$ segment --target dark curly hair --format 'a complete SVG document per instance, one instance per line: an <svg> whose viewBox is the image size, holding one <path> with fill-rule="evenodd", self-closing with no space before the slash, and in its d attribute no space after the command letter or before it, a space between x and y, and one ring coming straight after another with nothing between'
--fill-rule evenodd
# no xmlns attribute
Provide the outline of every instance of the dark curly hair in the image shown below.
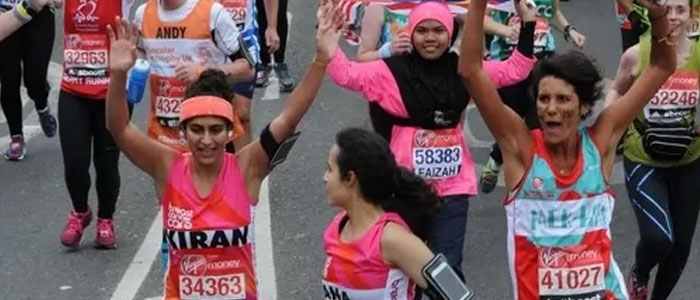
<svg viewBox="0 0 700 300"><path fill-rule="evenodd" d="M563 80L573 86L575 92L579 98L582 105L588 105L591 109L582 119L589 117L596 102L602 98L603 92L602 77L599 70L591 59L582 52L575 50L570 51L547 58L539 61L533 69L531 80L531 97L537 101L537 97L539 90L539 82L544 78L550 76Z"/></svg>
<svg viewBox="0 0 700 300"><path fill-rule="evenodd" d="M360 190L366 201L381 206L384 210L397 213L408 225L413 233L421 239L426 239L428 230L427 215L435 209L439 202L439 197L428 183L406 168L398 166L386 140L377 134L363 129L355 128L350 128L340 131L336 136L336 144L340 150L337 159L341 180L347 180L349 172L353 172L357 178Z"/></svg>
<svg viewBox="0 0 700 300"><path fill-rule="evenodd" d="M215 96L231 101L234 97L233 83L223 71L216 69L207 69L201 73L198 79L187 87L184 99L187 99L198 96Z"/></svg>

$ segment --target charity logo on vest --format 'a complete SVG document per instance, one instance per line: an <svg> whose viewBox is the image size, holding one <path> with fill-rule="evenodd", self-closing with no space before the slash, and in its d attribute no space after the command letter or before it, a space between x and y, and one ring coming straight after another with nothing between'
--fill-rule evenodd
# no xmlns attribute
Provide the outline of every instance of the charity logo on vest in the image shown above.
<svg viewBox="0 0 700 300"><path fill-rule="evenodd" d="M161 26L157 28L156 36L155 39L180 39L185 38L185 35L187 27L185 26Z"/></svg>
<svg viewBox="0 0 700 300"><path fill-rule="evenodd" d="M165 230L166 234L166 241L168 242L172 249L204 249L230 247L239 247L247 245L250 243L249 236L249 226L245 226L241 228L224 230L183 231Z"/></svg>

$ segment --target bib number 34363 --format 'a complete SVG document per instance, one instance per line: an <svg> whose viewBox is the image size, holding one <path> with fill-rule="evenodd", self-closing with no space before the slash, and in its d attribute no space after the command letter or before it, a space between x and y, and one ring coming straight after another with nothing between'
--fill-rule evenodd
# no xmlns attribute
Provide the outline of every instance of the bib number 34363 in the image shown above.
<svg viewBox="0 0 700 300"><path fill-rule="evenodd" d="M244 274L231 274L233 275L211 276L180 276L180 298L184 300L187 299L224 299L229 300L240 299L242 300L246 298L245 282L245 278Z"/></svg>

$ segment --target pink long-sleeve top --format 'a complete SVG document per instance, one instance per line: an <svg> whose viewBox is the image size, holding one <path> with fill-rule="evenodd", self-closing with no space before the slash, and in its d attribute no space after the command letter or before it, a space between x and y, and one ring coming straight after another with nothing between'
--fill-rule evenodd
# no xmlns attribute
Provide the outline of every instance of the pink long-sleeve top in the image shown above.
<svg viewBox="0 0 700 300"><path fill-rule="evenodd" d="M462 132L463 125L460 121L459 127L437 130L429 130L413 127L392 126L391 133L390 147L399 165L406 167L432 184L440 196L463 195L477 195L476 171ZM400 118L411 118L403 102L397 82L389 68L383 60L379 60L361 63L350 61L341 49L337 49L328 66L327 73L336 84L346 89L360 93L370 102L378 104L387 113ZM485 61L483 67L496 87L508 86L526 79L537 59L526 57L516 50L507 61Z"/></svg>

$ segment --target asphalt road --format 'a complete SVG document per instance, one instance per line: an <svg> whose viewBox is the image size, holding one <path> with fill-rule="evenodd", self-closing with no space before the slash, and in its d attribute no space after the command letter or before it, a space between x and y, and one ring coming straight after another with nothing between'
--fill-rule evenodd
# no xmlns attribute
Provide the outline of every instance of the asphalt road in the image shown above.
<svg viewBox="0 0 700 300"><path fill-rule="evenodd" d="M28 154L24 161L16 163L0 160L0 289L0 299L62 299L73 300L117 299L122 300L156 298L162 293L162 274L155 256L153 247L140 249L142 243L153 244L153 236L146 237L158 211L150 179L122 157L122 189L115 216L118 244L117 250L103 251L93 249L94 225L86 230L81 249L67 252L59 243L59 235L71 206L64 183L61 152L57 137L48 140L40 131L37 118L30 100L25 106L25 133L28 138ZM367 105L359 95L346 92L326 80L315 103L300 127L304 133L290 155L290 159L269 177L269 200L273 263L261 281L269 281L274 274L276 285L267 285L265 300L273 300L271 294L276 291L277 299L321 299L323 295L319 284L324 260L321 234L336 211L327 204L322 179L327 152L337 131L348 126L368 127ZM464 268L470 284L481 299L508 299L512 297L506 259L504 211L499 202L506 191L500 186L495 192L472 199L469 216ZM587 35L588 41L584 51L596 59L607 77L613 77L621 50L612 4L610 0L573 0L563 3L563 9L571 23ZM293 16L286 58L293 76L299 78L313 56L315 13L309 1L289 1L289 11ZM614 216L613 233L616 259L626 275L632 262L634 246L638 235L635 220L625 192L619 163L613 181L619 200ZM475 109L470 109L465 130L475 161L479 164L485 163L492 139ZM287 94L277 94L273 87L256 91L253 116L256 132L278 113ZM689 262L672 299L697 299L698 288L700 238L696 237ZM49 78L53 87L50 100L55 113L60 69L53 64ZM9 140L4 118L0 117L0 151L5 151ZM143 128L147 109L145 101L136 107L134 121ZM52 61L61 63L61 36L58 32ZM58 11L56 28L62 28L62 13ZM96 199L92 190L90 203L96 207ZM145 280L133 275L144 270ZM117 298L125 291L134 297ZM259 256L259 260L270 262L271 257ZM560 38L560 48L569 48ZM345 46L348 53L355 50Z"/></svg>

